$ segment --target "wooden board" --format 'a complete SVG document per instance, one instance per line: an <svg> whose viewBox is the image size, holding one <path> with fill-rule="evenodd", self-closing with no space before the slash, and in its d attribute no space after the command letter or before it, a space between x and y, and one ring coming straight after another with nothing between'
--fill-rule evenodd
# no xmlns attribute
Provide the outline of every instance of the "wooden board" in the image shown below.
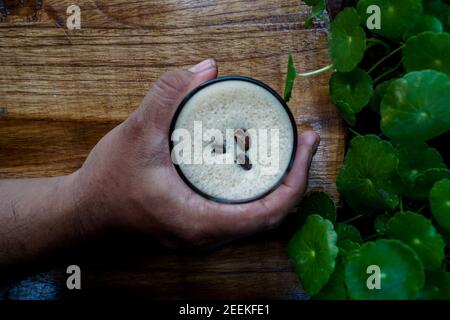
<svg viewBox="0 0 450 320"><path fill-rule="evenodd" d="M216 0L211 1L189 0L123 1L116 0L78 1L81 11L81 30L70 31L65 27L66 9L73 1L47 0L36 10L15 10L0 22L0 178L38 177L64 175L79 168L89 151L102 136L131 113L160 74L168 70L186 68L207 57L217 59L221 75L246 75L264 81L282 94L288 54L293 53L298 70L312 70L329 64L325 31L319 28L307 30L303 27L308 11L298 0L256 1ZM121 270L101 263L105 256L95 257L85 263L89 271L85 279L90 290L112 288L156 298L256 298L260 297L281 299L299 297L300 287L291 269L285 251L286 237L261 236L233 244L206 256L173 254L162 251L156 254L144 249L137 256L138 264L122 265ZM322 142L312 165L309 186L329 192L337 199L334 180L344 157L344 127L340 117L328 99L328 73L297 80L290 106L300 130L313 129L321 134ZM120 260L128 258L125 249ZM63 279L55 285L65 287Z"/></svg>

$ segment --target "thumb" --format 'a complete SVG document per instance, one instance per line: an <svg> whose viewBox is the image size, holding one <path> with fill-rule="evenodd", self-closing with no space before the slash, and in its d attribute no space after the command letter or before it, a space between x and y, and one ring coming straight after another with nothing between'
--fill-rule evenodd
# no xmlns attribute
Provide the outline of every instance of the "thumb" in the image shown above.
<svg viewBox="0 0 450 320"><path fill-rule="evenodd" d="M172 118L178 106L184 97L192 90L201 84L209 80L214 79L217 75L217 67L216 62L212 59L207 59L187 70L174 71L168 72L162 75L147 94L139 107L136 111L137 122L145 128L159 131L159 133L166 135L169 133L169 129Z"/></svg>

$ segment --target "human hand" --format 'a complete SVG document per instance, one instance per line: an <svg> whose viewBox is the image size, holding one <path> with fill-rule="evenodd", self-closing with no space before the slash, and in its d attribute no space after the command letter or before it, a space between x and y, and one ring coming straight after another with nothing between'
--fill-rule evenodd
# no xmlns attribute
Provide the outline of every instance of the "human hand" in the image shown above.
<svg viewBox="0 0 450 320"><path fill-rule="evenodd" d="M318 134L310 131L299 135L297 152L294 164L283 184L273 192L258 201L244 204L221 204L203 198L190 189L178 175L171 160L168 141L170 123L177 107L187 93L201 84L217 76L217 66L213 60L206 60L187 71L168 72L161 77L147 95L137 110L125 121L106 135L92 150L83 166L73 176L76 183L76 193L79 219L86 232L100 228L118 227L136 230L150 234L166 245L173 246L188 244L198 245L217 244L259 231L277 226L289 211L300 199L306 188L308 172L313 155L319 142Z"/></svg>

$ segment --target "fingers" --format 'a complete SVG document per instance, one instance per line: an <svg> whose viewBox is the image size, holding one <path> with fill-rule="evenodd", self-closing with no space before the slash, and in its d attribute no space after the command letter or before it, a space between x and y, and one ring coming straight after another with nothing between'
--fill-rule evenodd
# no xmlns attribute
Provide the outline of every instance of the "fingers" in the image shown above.
<svg viewBox="0 0 450 320"><path fill-rule="evenodd" d="M134 121L130 121L134 127L141 129L156 129L163 135L168 134L171 121L174 114L178 106L184 97L192 90L201 84L217 77L217 65L213 59L207 59L187 70L175 71L165 73L159 78L153 87L145 97L140 106L132 116Z"/></svg>
<svg viewBox="0 0 450 320"><path fill-rule="evenodd" d="M318 134L312 131L306 131L299 136L296 157L292 168L288 176L285 180L283 184L285 186L289 189L289 195L293 197L296 201L304 193L308 176L309 170L311 163L313 157L317 149L320 142L320 138Z"/></svg>
<svg viewBox="0 0 450 320"><path fill-rule="evenodd" d="M208 70L215 67L216 62L212 59L207 59L203 61L194 66L190 67L188 71L189 71L192 73L196 73L198 74L206 70Z"/></svg>
<svg viewBox="0 0 450 320"><path fill-rule="evenodd" d="M299 136L297 150L295 160L290 172L282 185L270 194L258 201L247 204L239 205L227 205L209 204L215 209L210 213L211 219L221 219L213 222L217 225L222 225L223 231L229 230L235 232L250 233L265 229L270 228L278 224L295 204L300 201L302 196L306 189L309 170L313 156L318 146L320 139L317 133L308 130Z"/></svg>

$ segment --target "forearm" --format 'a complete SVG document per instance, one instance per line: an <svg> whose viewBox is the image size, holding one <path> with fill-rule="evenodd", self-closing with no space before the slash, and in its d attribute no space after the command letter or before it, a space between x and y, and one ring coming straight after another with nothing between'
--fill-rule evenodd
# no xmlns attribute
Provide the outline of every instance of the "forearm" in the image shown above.
<svg viewBox="0 0 450 320"><path fill-rule="evenodd" d="M76 183L76 173L68 176L51 178L35 179L0 180L0 266L8 265L30 260L42 254L62 247L80 240L85 232L80 213L84 206L78 195Z"/></svg>

